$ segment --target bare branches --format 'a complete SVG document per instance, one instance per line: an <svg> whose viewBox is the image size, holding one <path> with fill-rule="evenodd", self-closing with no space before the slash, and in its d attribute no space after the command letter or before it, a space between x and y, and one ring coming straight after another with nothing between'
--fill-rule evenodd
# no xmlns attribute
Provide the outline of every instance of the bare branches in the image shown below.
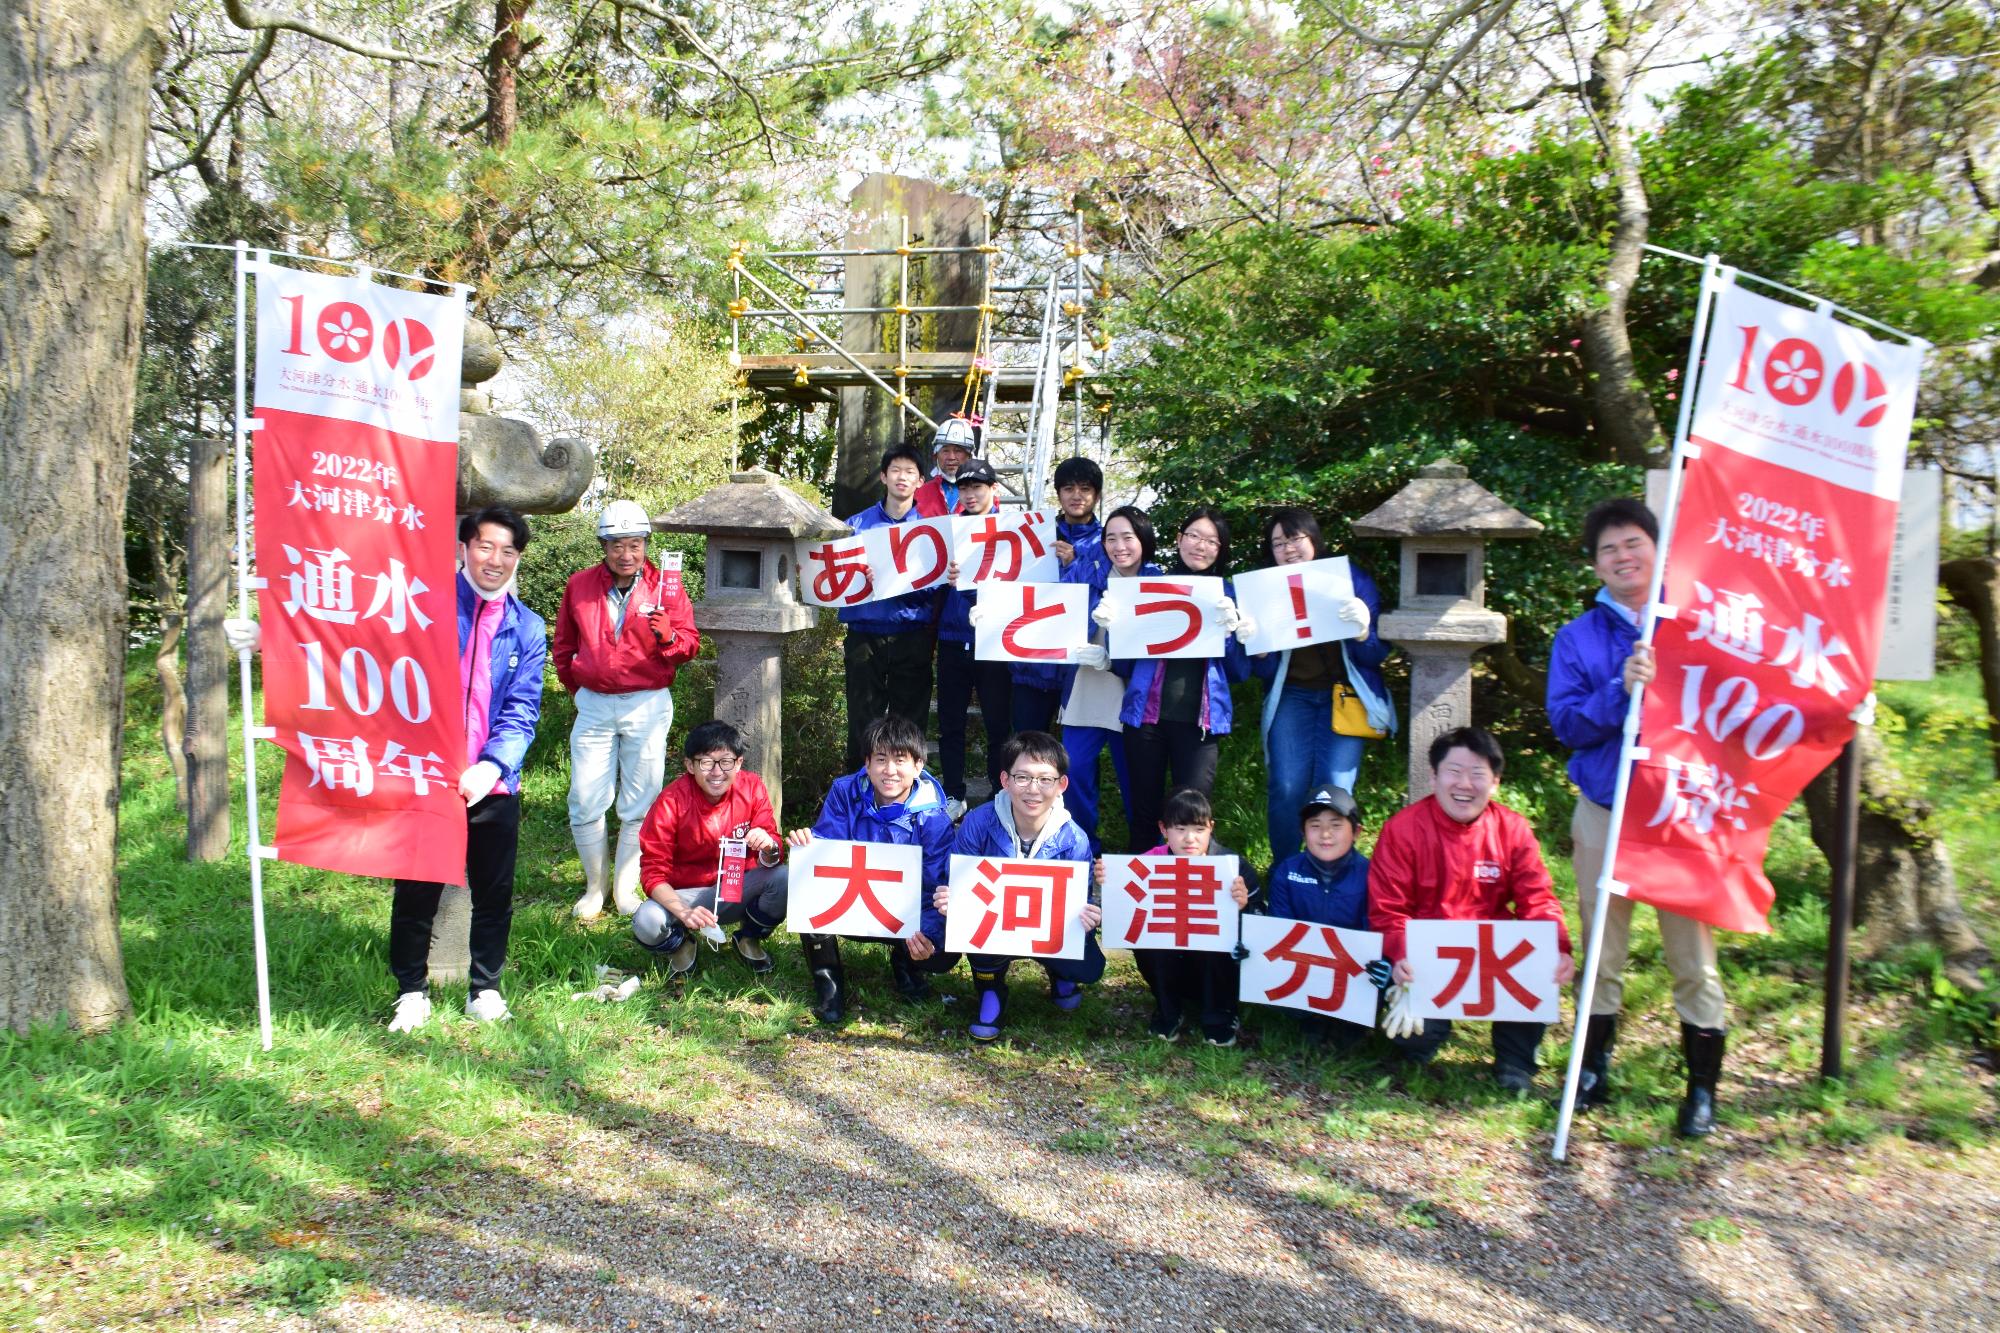
<svg viewBox="0 0 2000 1333"><path fill-rule="evenodd" d="M169 175L201 162L212 140L223 124L236 112L241 93L274 48L277 28L266 28L259 32L246 61L238 70L206 130L202 132L181 159L151 173L155 177Z"/></svg>
<svg viewBox="0 0 2000 1333"><path fill-rule="evenodd" d="M1513 8L1515 0L1494 0L1490 8L1470 35L1464 39L1419 90L1414 100L1407 105L1401 119L1387 137L1391 139L1401 138L1456 68L1483 42L1486 36ZM1476 9L1477 4L1467 3L1434 29L1433 44L1464 16Z"/></svg>
<svg viewBox="0 0 2000 1333"><path fill-rule="evenodd" d="M750 106L764 137L767 154L775 165L776 152L771 142L775 136L768 122L762 101L752 89L697 32L690 20L642 0L611 0L615 7L621 11L628 9L649 16L674 28L703 59L744 97Z"/></svg>
<svg viewBox="0 0 2000 1333"><path fill-rule="evenodd" d="M292 31L358 55L377 60L409 62L434 67L443 67L444 61L364 41L347 35L301 17L283 14L238 0L223 0L223 6L232 23L247 31Z"/></svg>

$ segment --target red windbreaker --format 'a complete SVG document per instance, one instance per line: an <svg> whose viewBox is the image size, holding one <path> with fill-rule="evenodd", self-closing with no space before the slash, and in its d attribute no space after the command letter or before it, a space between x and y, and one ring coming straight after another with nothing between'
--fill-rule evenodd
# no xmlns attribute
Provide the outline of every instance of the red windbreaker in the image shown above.
<svg viewBox="0 0 2000 1333"><path fill-rule="evenodd" d="M1567 954L1571 948L1562 911L1531 826L1520 814L1494 801L1469 826L1452 819L1431 796L1400 810L1383 825L1371 856L1368 886L1370 928L1384 935L1384 957L1395 963L1405 956L1405 929L1409 920L1552 920L1557 924L1560 949Z"/></svg>
<svg viewBox="0 0 2000 1333"><path fill-rule="evenodd" d="M783 846L766 788L757 773L739 771L731 788L720 801L711 803L692 776L685 773L663 788L644 820L640 834L641 883L647 892L663 883L678 889L712 887L718 882L720 841L725 838L742 838L752 827L765 829Z"/></svg>
<svg viewBox="0 0 2000 1333"><path fill-rule="evenodd" d="M920 518L930 518L962 513L964 508L962 498L947 506L945 502L944 482L941 475L933 475L920 487L913 498L914 506Z"/></svg>
<svg viewBox="0 0 2000 1333"><path fill-rule="evenodd" d="M560 681L571 694L584 687L608 695L670 687L679 665L693 658L701 647L690 600L677 584L668 592L667 577L648 560L637 575L621 630L615 634L606 596L612 585L611 571L602 563L579 571L568 579L556 620L552 658ZM647 611L650 606L664 607L672 630L670 641L663 645L653 631Z"/></svg>

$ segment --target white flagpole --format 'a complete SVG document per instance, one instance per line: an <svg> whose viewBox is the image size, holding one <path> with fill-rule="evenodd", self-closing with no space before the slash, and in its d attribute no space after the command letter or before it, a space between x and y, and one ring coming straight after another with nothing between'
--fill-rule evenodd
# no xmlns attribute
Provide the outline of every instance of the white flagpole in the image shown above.
<svg viewBox="0 0 2000 1333"><path fill-rule="evenodd" d="M255 742L260 729L255 725L251 651L238 652L242 715L251 899L257 997L262 1050L269 1052L273 1045L267 949L262 887L261 861L276 851L261 845ZM246 340L246 245L241 239L235 243L234 294L235 299L234 436L236 470L236 498L238 617L251 619L253 584L251 577L247 494L248 472L246 436L254 426L248 419L245 382Z"/></svg>
<svg viewBox="0 0 2000 1333"><path fill-rule="evenodd" d="M1582 975L1578 978L1573 1007L1573 1037L1551 1158L1564 1161L1580 1082L1587 1029L1598 974L1609 899L1615 884L1615 865L1633 761L1644 756L1637 745L1643 690L1630 691L1607 844L1597 883ZM1691 337L1669 471L1665 513L1660 516L1660 536L1647 601L1642 614L1639 644L1652 645L1675 516L1680 498L1683 462L1689 457L1688 436L1708 334L1708 319L1715 294L1734 279L1734 270L1723 270L1712 253L1704 261L1694 333Z"/></svg>

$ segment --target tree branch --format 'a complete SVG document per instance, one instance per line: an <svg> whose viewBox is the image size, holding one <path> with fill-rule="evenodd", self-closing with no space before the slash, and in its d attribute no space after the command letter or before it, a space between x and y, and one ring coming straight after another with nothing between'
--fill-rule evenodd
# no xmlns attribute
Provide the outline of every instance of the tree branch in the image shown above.
<svg viewBox="0 0 2000 1333"><path fill-rule="evenodd" d="M201 134L182 159L153 173L154 177L168 175L201 161L214 137L236 108L240 94L273 49L277 32L277 28L265 28L258 35L247 59L235 75L213 120Z"/></svg>
<svg viewBox="0 0 2000 1333"><path fill-rule="evenodd" d="M245 31L289 30L361 56L377 60L402 61L443 68L444 62L436 58L409 53L395 48L377 45L341 33L300 17L282 14L249 4L242 0L223 0L223 6L231 22Z"/></svg>

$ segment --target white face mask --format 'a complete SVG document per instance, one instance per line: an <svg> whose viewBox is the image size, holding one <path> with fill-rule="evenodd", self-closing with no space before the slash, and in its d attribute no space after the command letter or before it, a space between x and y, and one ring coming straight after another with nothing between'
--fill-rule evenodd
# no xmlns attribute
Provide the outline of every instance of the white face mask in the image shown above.
<svg viewBox="0 0 2000 1333"><path fill-rule="evenodd" d="M518 577L518 568L499 589L490 592L483 588L479 584L469 573L470 554L466 543L460 543L459 570L465 574L466 581L478 597L487 602L500 601L515 590Z"/></svg>

